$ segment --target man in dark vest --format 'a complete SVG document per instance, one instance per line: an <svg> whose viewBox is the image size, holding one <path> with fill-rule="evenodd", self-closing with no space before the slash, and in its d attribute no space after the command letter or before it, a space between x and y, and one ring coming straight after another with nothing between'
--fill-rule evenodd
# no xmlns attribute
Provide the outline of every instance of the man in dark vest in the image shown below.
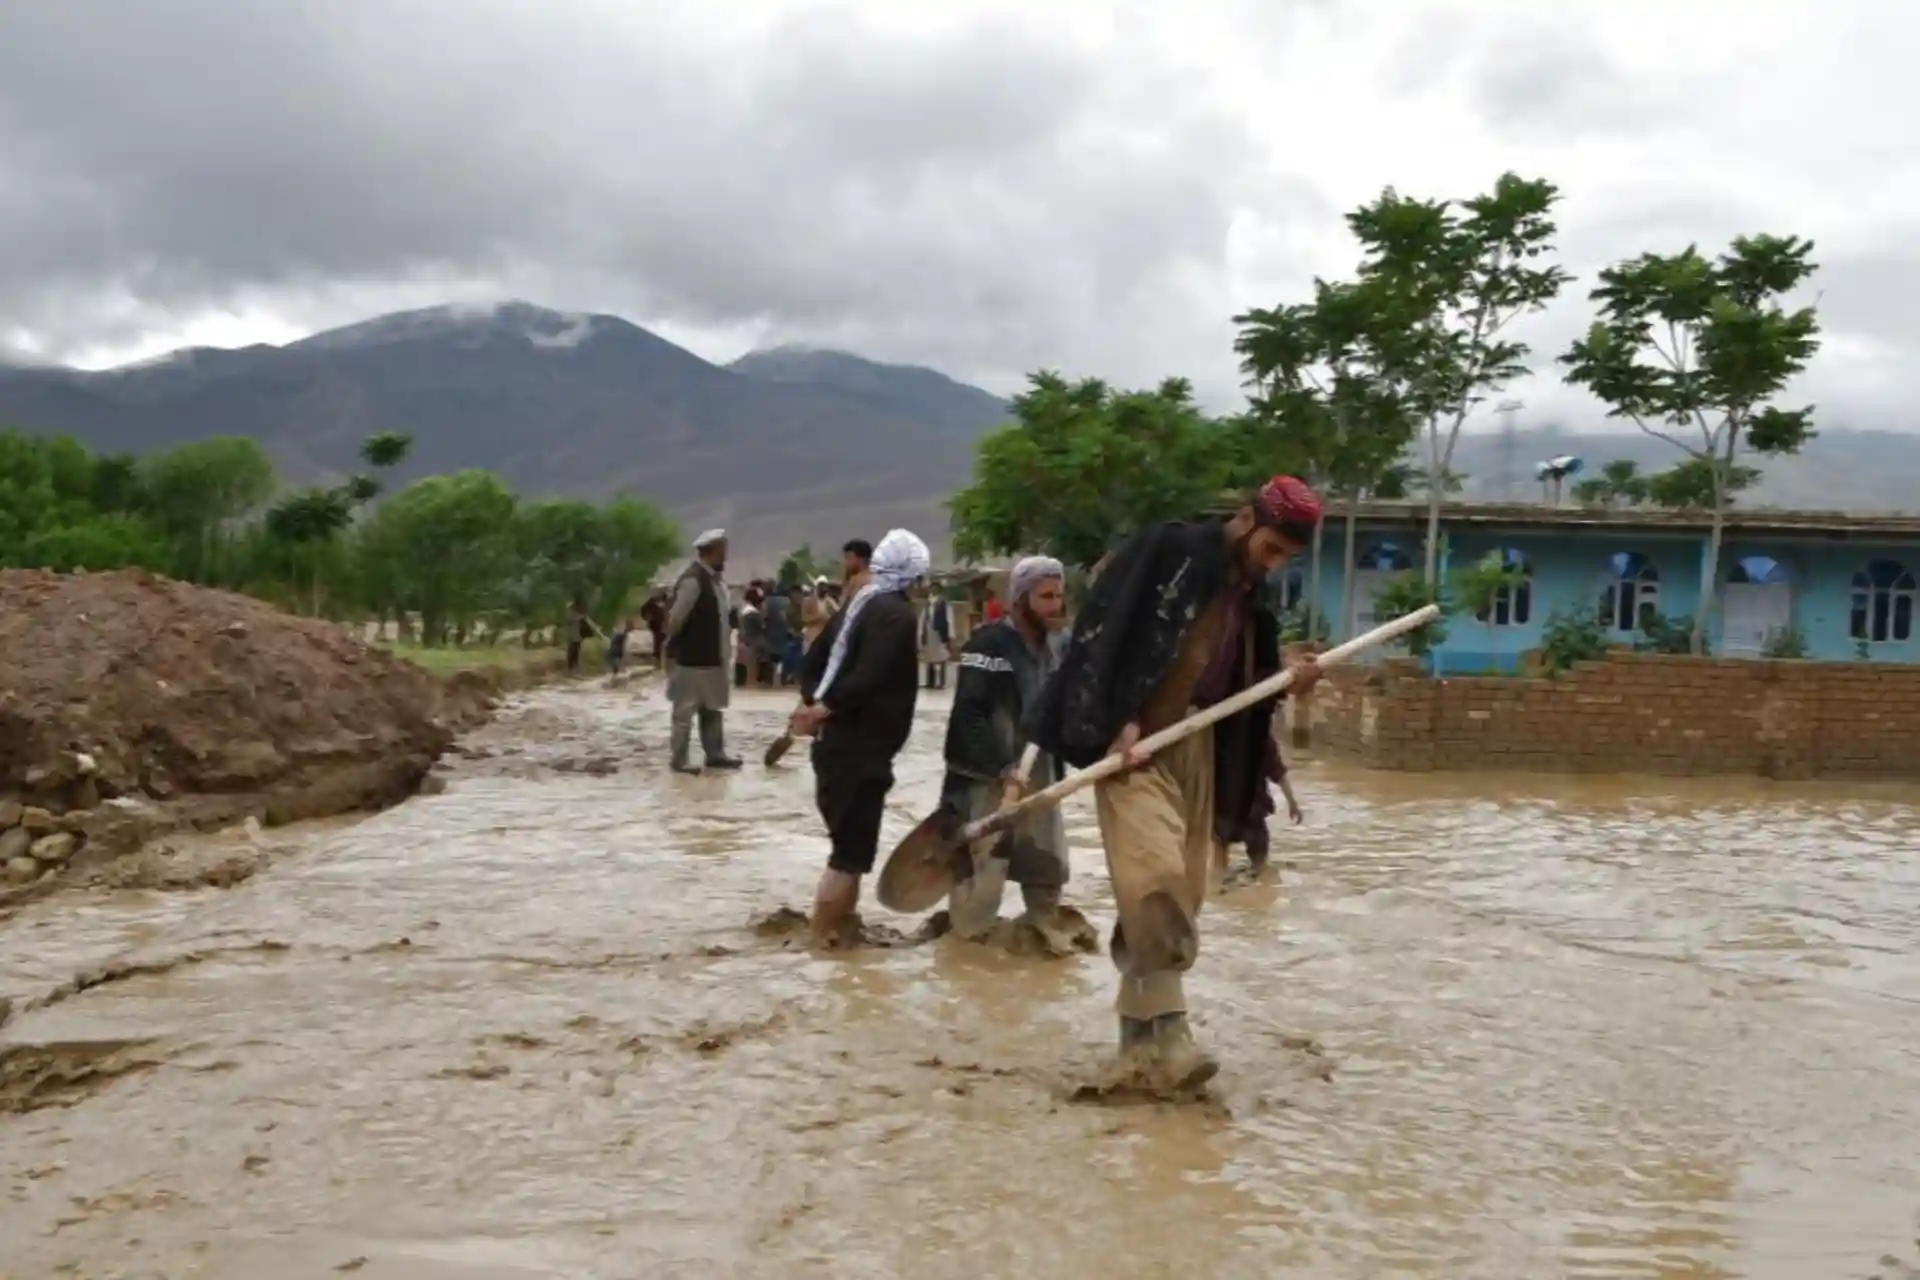
<svg viewBox="0 0 1920 1280"><path fill-rule="evenodd" d="M690 762L691 728L697 715L705 768L724 770L739 769L741 762L725 753L723 712L729 701L728 659L730 652L728 617L728 590L723 576L727 547L724 530L714 529L702 534L694 543L695 557L677 581L667 619L668 653L675 665L667 680L671 707L671 768L677 773L696 774L701 770Z"/></svg>

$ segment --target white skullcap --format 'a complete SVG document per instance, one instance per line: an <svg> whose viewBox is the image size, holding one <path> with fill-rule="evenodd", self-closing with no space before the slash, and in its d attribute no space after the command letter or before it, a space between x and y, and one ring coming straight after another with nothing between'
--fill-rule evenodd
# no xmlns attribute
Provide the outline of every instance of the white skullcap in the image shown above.
<svg viewBox="0 0 1920 1280"><path fill-rule="evenodd" d="M1038 583L1051 579L1064 579L1064 568L1061 562L1055 558L1043 556L1032 556L1021 559L1013 566L1009 578L1009 593L1011 600L1016 602L1029 592Z"/></svg>
<svg viewBox="0 0 1920 1280"><path fill-rule="evenodd" d="M701 550L727 539L724 529L714 528L701 533L692 544L695 550Z"/></svg>

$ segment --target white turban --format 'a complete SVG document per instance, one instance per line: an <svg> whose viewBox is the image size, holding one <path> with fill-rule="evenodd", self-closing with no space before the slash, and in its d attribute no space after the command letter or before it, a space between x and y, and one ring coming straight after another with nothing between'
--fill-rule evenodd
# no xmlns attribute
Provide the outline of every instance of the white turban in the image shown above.
<svg viewBox="0 0 1920 1280"><path fill-rule="evenodd" d="M1045 556L1031 556L1022 559L1013 566L1009 580L1010 602L1017 602L1039 583L1052 579L1064 579L1064 568L1060 560Z"/></svg>
<svg viewBox="0 0 1920 1280"><path fill-rule="evenodd" d="M930 573L930 554L925 542L905 529L895 529L888 532L875 548L869 564L870 578L849 603L829 655L828 663L814 694L816 702L823 699L842 667L854 627L863 608L876 594L905 591Z"/></svg>
<svg viewBox="0 0 1920 1280"><path fill-rule="evenodd" d="M726 539L725 529L714 528L701 533L694 541L692 545L696 551L705 549Z"/></svg>

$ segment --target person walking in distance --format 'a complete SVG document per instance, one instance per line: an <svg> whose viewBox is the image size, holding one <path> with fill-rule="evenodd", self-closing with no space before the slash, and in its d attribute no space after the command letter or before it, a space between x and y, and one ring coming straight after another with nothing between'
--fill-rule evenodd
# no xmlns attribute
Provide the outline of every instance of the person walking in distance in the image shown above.
<svg viewBox="0 0 1920 1280"><path fill-rule="evenodd" d="M694 720L698 721L705 768L721 770L739 769L742 762L725 754L723 713L729 702L728 590L724 578L727 547L725 531L713 528L694 541L695 557L676 582L667 619L668 654L675 666L668 679L668 694L671 704L670 758L673 771L689 775L701 771L690 762L690 744Z"/></svg>
<svg viewBox="0 0 1920 1280"><path fill-rule="evenodd" d="M803 705L793 713L791 729L797 736L814 735L811 757L816 779L816 803L831 841L831 853L815 894L810 932L816 945L839 945L854 922L862 878L874 868L886 798L894 782L892 763L910 735L918 691L916 620L909 594L931 569L926 544L906 529L890 531L873 553L866 582L828 626L808 656L802 687Z"/></svg>
<svg viewBox="0 0 1920 1280"><path fill-rule="evenodd" d="M596 633L605 639L605 635L591 617L584 594L576 593L569 605L565 621L566 639L565 655L566 669L569 675L578 674L583 643Z"/></svg>
<svg viewBox="0 0 1920 1280"><path fill-rule="evenodd" d="M666 645L666 631L669 608L666 592L654 590L642 606L641 615L650 635L653 662L656 672L664 669Z"/></svg>
<svg viewBox="0 0 1920 1280"><path fill-rule="evenodd" d="M1109 950L1120 976L1117 1003L1121 1057L1159 1087L1182 1090L1203 1083L1217 1073L1217 1062L1196 1045L1188 1025L1183 975L1198 958L1198 913L1223 872L1226 843L1245 838L1250 821L1264 822L1276 748L1271 732L1275 701L1267 700L1148 756L1138 751L1140 740L1278 671L1278 622L1264 607L1260 584L1310 543L1322 509L1312 490L1297 478L1280 475L1259 489L1230 517L1150 525L1116 551L1088 593L1060 668L1044 689L1027 726L1029 739L1071 767L1085 769L1107 755L1123 755L1127 771L1095 786L1096 811L1119 916ZM1309 659L1295 666L1294 690L1304 692L1318 680L1319 668Z"/></svg>
<svg viewBox="0 0 1920 1280"><path fill-rule="evenodd" d="M975 628L961 649L945 740L946 775L941 803L962 825L983 819L1027 790L1045 788L1061 778L1057 761L1042 752L1022 785L1017 773L1027 742L1021 726L1056 667L1065 619L1064 566L1056 559L1038 556L1021 559L1010 574L1011 609L999 620ZM1007 836L980 840L970 853L971 875L959 881L949 897L949 914L954 934L974 941L994 932L1007 879L1020 885L1025 908L1021 923L1032 927L1050 947L1069 871L1065 825L1057 806L1022 817Z"/></svg>
<svg viewBox="0 0 1920 1280"><path fill-rule="evenodd" d="M951 623L948 604L944 596L935 592L926 602L921 616L920 635L921 660L926 664L926 689L945 689L947 669L951 659Z"/></svg>

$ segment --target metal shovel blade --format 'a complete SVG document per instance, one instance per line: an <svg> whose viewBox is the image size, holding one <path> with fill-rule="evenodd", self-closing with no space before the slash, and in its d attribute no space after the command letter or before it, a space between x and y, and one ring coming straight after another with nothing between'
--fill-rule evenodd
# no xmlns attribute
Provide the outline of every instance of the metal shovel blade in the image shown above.
<svg viewBox="0 0 1920 1280"><path fill-rule="evenodd" d="M903 914L917 914L934 908L948 896L962 874L962 863L970 870L967 847L960 837L962 823L944 806L919 823L890 853L876 887L877 898L884 907Z"/></svg>

